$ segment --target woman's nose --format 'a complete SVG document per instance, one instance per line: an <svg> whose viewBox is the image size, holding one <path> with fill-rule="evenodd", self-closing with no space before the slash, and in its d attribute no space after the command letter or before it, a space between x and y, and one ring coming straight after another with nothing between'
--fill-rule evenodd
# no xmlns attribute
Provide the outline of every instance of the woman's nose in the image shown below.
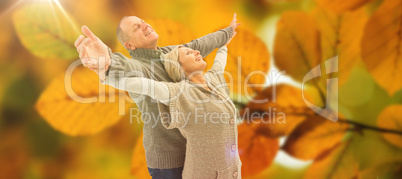
<svg viewBox="0 0 402 179"><path fill-rule="evenodd" d="M196 50L194 51L196 56L198 56L200 53L200 51Z"/></svg>

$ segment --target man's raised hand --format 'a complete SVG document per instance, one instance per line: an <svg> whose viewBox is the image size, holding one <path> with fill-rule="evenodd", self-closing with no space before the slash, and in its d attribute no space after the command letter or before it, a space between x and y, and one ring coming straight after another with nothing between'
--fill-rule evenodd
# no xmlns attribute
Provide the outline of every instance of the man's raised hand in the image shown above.
<svg viewBox="0 0 402 179"><path fill-rule="evenodd" d="M88 37L86 38L82 35L79 36L75 42L75 47L76 47L79 54L79 56L83 65L96 72L99 76L101 80L105 80L105 73L108 69L111 63L111 57L109 53L108 48L100 39L93 34L87 26L82 26L82 32Z"/></svg>

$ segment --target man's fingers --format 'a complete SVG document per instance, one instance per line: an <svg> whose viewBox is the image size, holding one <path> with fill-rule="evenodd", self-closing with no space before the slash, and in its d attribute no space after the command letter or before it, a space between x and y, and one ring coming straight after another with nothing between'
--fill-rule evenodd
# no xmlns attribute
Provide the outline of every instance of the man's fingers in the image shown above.
<svg viewBox="0 0 402 179"><path fill-rule="evenodd" d="M85 38L83 35L80 35L75 42L74 46L75 44L75 47L78 47Z"/></svg>
<svg viewBox="0 0 402 179"><path fill-rule="evenodd" d="M86 52L86 50L84 46L80 46L78 49L79 53L79 58L82 59L86 57L87 57Z"/></svg>
<svg viewBox="0 0 402 179"><path fill-rule="evenodd" d="M77 50L78 51L80 56L78 57L82 58L85 57L86 49L85 49L88 44L90 43L90 39L89 38L85 38L81 43L82 44L78 45Z"/></svg>
<svg viewBox="0 0 402 179"><path fill-rule="evenodd" d="M88 38L85 38L80 45L81 46L87 47L91 42L92 40Z"/></svg>
<svg viewBox="0 0 402 179"><path fill-rule="evenodd" d="M82 29L81 29L84 34L85 35L90 38L90 39L95 41L96 39L97 41L97 37L92 33L88 27L84 25L83 27L82 25Z"/></svg>

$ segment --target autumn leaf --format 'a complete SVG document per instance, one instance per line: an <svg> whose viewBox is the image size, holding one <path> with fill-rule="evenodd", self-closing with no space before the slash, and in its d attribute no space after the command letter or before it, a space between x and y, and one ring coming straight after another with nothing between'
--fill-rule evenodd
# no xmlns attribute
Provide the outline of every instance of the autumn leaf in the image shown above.
<svg viewBox="0 0 402 179"><path fill-rule="evenodd" d="M282 149L291 155L295 157L300 159L307 160L315 159L329 150L330 150L340 143L345 134L346 130L348 129L348 125L342 123L336 122L335 123L316 114L317 115L310 116L294 129L287 139Z"/></svg>
<svg viewBox="0 0 402 179"><path fill-rule="evenodd" d="M279 143L278 139L269 137L270 130L267 126L262 123L243 123L238 126L238 137L239 153L242 163L242 177L252 176L262 171L271 165L279 149Z"/></svg>
<svg viewBox="0 0 402 179"><path fill-rule="evenodd" d="M402 105L391 105L384 109L378 117L377 122L379 127L386 129L397 131L402 131L402 112L401 114L402 109ZM383 133L382 135L386 140L392 144L401 148L402 148L402 136L399 134Z"/></svg>
<svg viewBox="0 0 402 179"><path fill-rule="evenodd" d="M75 136L80 135L92 135L114 124L120 119L119 112L126 112L131 106L131 100L124 91L119 91L116 95L114 89L110 90L102 84L100 84L98 76L93 72L83 67L81 68L77 68L72 72L71 79L71 88L70 86L68 73L57 76L42 93L35 106L40 115L54 128L66 134ZM116 101L116 96L119 98Z"/></svg>
<svg viewBox="0 0 402 179"><path fill-rule="evenodd" d="M362 6L372 0L350 0L346 1L342 0L316 0L317 3L322 6L334 12L340 13L343 12L347 11L354 10Z"/></svg>
<svg viewBox="0 0 402 179"><path fill-rule="evenodd" d="M328 152L324 155L320 156L314 160L314 162L308 169L304 176L305 179L316 178L326 178L330 179L335 178L333 179L340 178L357 178L359 169L359 164L353 152L352 148L351 143L353 139L352 138L347 140L347 141L343 143L339 143L335 146L333 150L325 151ZM324 141L327 142L329 141Z"/></svg>
<svg viewBox="0 0 402 179"><path fill-rule="evenodd" d="M320 42L319 44L320 37L314 21L310 16L303 12L285 12L277 23L277 33L275 37L274 48L274 62L278 69L287 72L285 73L297 81L301 82L306 74L315 67L320 64L321 60Z"/></svg>
<svg viewBox="0 0 402 179"><path fill-rule="evenodd" d="M237 35L233 39L228 46L228 52L227 63L224 75L230 91L239 94L248 96L252 96L263 89L263 86L265 86L266 76L269 69L269 62L270 56L267 47L264 42L251 31L245 29L239 28L235 30L237 31ZM215 58L215 53L211 53L210 55L205 58L207 65L206 70L208 70L212 67L214 58Z"/></svg>
<svg viewBox="0 0 402 179"><path fill-rule="evenodd" d="M263 118L258 118L259 120L266 121L264 124L270 128L270 137L278 137L290 134L296 126L302 122L307 116L313 114L313 111L307 106L302 97L302 90L296 87L290 85L284 84L278 84L280 85L271 86L265 89L259 93L243 108L241 112L241 116L244 116L245 120L250 121L254 120L253 117L261 116ZM306 93L306 100L312 101L311 100Z"/></svg>
<svg viewBox="0 0 402 179"><path fill-rule="evenodd" d="M180 23L172 20L164 19L145 19L145 22L151 25L159 36L158 42L157 46L162 47L172 45L178 45L182 44L187 43L194 39L194 35L192 33L187 27ZM124 48L124 46L119 43L118 42L115 48L116 52L119 52L123 54L128 57L130 56L128 50Z"/></svg>
<svg viewBox="0 0 402 179"><path fill-rule="evenodd" d="M357 62L361 60L361 52L360 45L362 36L362 32L365 26L367 20L367 16L364 8L349 12L338 14L331 12L320 7L318 7L312 12L312 16L315 20L315 22L320 33L321 55L322 55L321 59L325 61L337 56L339 61L336 67L334 66L326 67L326 69L331 68L337 68L337 76L339 85L343 85L348 79L353 68ZM327 75L330 78L334 73L328 75L325 72L320 75L323 76L322 81L325 85ZM326 65L324 62L320 65Z"/></svg>
<svg viewBox="0 0 402 179"><path fill-rule="evenodd" d="M368 21L364 31L363 38L361 43L362 53L362 58L367 68L379 85L386 89L389 94L392 95L402 88L402 57L401 52L402 40L401 36L402 28L402 1L388 0L384 0L380 7L374 12Z"/></svg>
<svg viewBox="0 0 402 179"><path fill-rule="evenodd" d="M150 179L151 177L148 171L145 154L145 150L143 144L143 134L141 134L138 139L135 146L132 157L132 159L131 174L135 176L137 178L145 179L149 178Z"/></svg>
<svg viewBox="0 0 402 179"><path fill-rule="evenodd" d="M13 22L19 38L23 45L31 52L35 55L44 58L52 58L71 59L77 57L78 55L74 46L75 39L79 36L79 32L73 19L70 18L55 5L53 6L49 3L34 3L22 7L14 12L13 17Z"/></svg>

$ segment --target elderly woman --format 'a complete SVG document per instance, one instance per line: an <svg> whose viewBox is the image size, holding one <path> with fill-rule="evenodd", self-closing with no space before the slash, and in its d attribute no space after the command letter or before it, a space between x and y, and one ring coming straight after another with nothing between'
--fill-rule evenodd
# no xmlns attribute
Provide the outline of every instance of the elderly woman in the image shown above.
<svg viewBox="0 0 402 179"><path fill-rule="evenodd" d="M186 157L183 172L183 178L189 178L193 179L198 178L241 178L241 163L238 152L236 117L236 110L235 106L228 96L229 92L223 74L227 58L227 48L226 45L218 49L212 68L204 74L203 71L206 67L206 63L201 57L199 52L183 46L177 46L165 56L164 63L165 69L170 77L175 82L160 82L145 78L132 77L126 78L120 78L119 85L114 87L124 90L144 95L147 95L157 100L160 111L161 121L164 126L169 129L177 128L187 140L186 149Z"/></svg>

